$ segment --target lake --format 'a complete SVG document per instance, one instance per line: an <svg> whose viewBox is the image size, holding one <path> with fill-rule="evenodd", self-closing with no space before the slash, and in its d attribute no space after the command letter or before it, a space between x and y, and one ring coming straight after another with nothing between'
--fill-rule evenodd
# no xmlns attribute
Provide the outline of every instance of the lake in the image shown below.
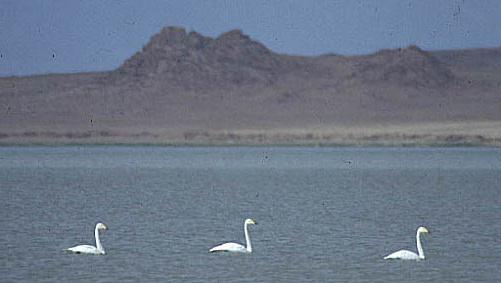
<svg viewBox="0 0 501 283"><path fill-rule="evenodd" d="M1 228L0 281L53 282L373 282L379 281L450 282L498 282L501 274L501 148L443 148L247 147L64 146L60 147L0 147L0 194ZM210 254L209 248L227 241L244 242L243 223L246 218L254 218L259 224L248 227L254 250L251 254ZM417 226L426 226L432 233L421 236L427 260L416 262L386 261L382 257L401 248L416 251L415 236ZM94 244L94 227L97 222L105 222L109 229L100 234L107 255L100 256L66 254L63 249L79 244Z"/></svg>

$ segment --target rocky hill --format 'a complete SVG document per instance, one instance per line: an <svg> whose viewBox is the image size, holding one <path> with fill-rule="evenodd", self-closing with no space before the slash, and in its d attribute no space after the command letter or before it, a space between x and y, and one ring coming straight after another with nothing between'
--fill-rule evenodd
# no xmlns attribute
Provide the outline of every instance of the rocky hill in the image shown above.
<svg viewBox="0 0 501 283"><path fill-rule="evenodd" d="M360 77L362 82L373 84L385 84L398 85L403 87L422 88L438 88L443 89L455 83L456 79L454 75L445 65L440 62L431 54L422 50L416 46L409 46L408 48L393 50L384 50L372 55L359 58L358 68L355 74Z"/></svg>
<svg viewBox="0 0 501 283"><path fill-rule="evenodd" d="M229 31L214 39L176 27L166 27L157 34L138 52L113 71L96 73L64 74L0 78L0 143L62 142L67 143L159 143L245 144L292 143L306 144L500 144L501 106L501 58L499 49L487 49L429 52L413 46L362 56L325 55L312 57L291 56L274 52L238 30Z"/></svg>
<svg viewBox="0 0 501 283"><path fill-rule="evenodd" d="M280 73L286 69L285 63L281 56L275 54L259 43L250 39L239 30L234 30L223 34L215 39L203 36L195 32L186 33L185 29L173 27L167 27L153 37L145 47L125 62L117 71L122 74L142 80L147 79L158 79L167 80L184 88L192 88L197 85L205 88L223 86L227 84L237 84L272 83Z"/></svg>

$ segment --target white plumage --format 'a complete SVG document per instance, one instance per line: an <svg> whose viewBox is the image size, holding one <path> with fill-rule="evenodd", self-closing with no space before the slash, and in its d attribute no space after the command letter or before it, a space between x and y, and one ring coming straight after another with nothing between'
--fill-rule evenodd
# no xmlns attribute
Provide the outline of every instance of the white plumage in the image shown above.
<svg viewBox="0 0 501 283"><path fill-rule="evenodd" d="M252 251L252 247L250 239L248 232L248 225L253 224L257 224L257 222L252 219L246 219L244 223L244 232L246 240L246 246L241 245L241 244L230 242L219 245L214 247L209 250L209 252L230 252L247 253L251 253Z"/></svg>
<svg viewBox="0 0 501 283"><path fill-rule="evenodd" d="M424 260L425 258L424 252L421 243L420 238L420 234L422 233L424 234L429 233L428 229L424 227L420 227L417 229L416 236L416 242L417 246L418 254L415 253L407 250L400 250L396 252L390 254L383 258L386 259L390 259L411 260Z"/></svg>
<svg viewBox="0 0 501 283"><path fill-rule="evenodd" d="M103 255L107 253L105 251L101 244L99 236L99 230L107 230L107 226L105 224L101 223L97 223L95 227L95 236L96 246L86 245L80 245L66 249L64 250L66 251L78 254L84 254Z"/></svg>

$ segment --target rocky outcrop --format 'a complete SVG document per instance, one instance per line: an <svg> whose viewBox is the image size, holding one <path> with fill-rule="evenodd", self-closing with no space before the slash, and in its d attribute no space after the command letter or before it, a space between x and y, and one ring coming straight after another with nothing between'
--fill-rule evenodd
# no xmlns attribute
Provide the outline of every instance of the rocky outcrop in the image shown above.
<svg viewBox="0 0 501 283"><path fill-rule="evenodd" d="M499 139L500 104L501 72L500 49L428 52L416 46L383 51L363 56L324 55L320 56L291 56L274 52L239 30L232 30L214 38L177 27L166 27L152 37L142 49L113 71L72 74L54 74L15 78L0 78L0 142L14 143L20 140L34 142L56 139L82 139L132 142L143 136L142 142L188 142L192 143L223 140L240 142L262 140L268 143L299 140L308 140L328 143L337 142L338 132L346 127L370 129L383 125L385 129L374 137L395 140L406 125L430 125L431 132L404 132L418 143L429 135L435 137L451 124L463 126L485 123L481 131L475 126L462 131L449 131L445 143L454 142L455 137L482 137L492 145ZM395 125L395 131L386 132L386 125ZM481 139L457 138L461 140L483 141ZM444 125L438 132L436 124ZM348 140L352 132L345 131ZM280 130L280 137L273 135Z"/></svg>
<svg viewBox="0 0 501 283"><path fill-rule="evenodd" d="M353 76L359 80L370 84L389 85L396 85L414 88L442 88L450 86L455 81L455 77L450 70L430 53L423 50L416 46L411 46L392 50L383 50L372 55L364 56L356 59L356 70Z"/></svg>
<svg viewBox="0 0 501 283"><path fill-rule="evenodd" d="M272 52L260 43L253 40L239 30L233 30L225 33L214 39L203 36L196 32L186 32L183 28L175 27L168 27L152 37L150 41L144 48L129 59L119 68L117 72L140 79L166 80L189 89L194 86L205 87L231 85L241 85L257 83L268 83L274 80L279 73L284 70L284 63L280 55Z"/></svg>

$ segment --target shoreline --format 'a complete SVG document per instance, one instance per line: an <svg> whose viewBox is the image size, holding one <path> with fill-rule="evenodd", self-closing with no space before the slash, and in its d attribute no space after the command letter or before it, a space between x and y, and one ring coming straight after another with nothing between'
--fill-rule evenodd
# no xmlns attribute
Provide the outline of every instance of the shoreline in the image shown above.
<svg viewBox="0 0 501 283"><path fill-rule="evenodd" d="M56 130L35 128L7 129L0 130L0 146L17 145L145 145L172 146L338 146L360 146L364 147L381 146L429 147L434 146L457 147L488 146L501 147L501 122L495 121L479 121L466 123L439 123L435 122L414 124L388 124L349 126L311 127L252 129L222 129L164 128L158 127L142 128L137 126L125 128L113 127L89 129L66 126Z"/></svg>
<svg viewBox="0 0 501 283"><path fill-rule="evenodd" d="M493 144L420 144L395 144L330 144L250 144L192 144L156 143L47 143L40 143L0 143L0 148L17 147L23 148L36 147L174 147L187 147L185 148L212 147L216 148L219 147L298 147L323 148L321 147L330 148L501 148L501 144L491 145Z"/></svg>
<svg viewBox="0 0 501 283"><path fill-rule="evenodd" d="M218 135L214 136L207 136L203 139L192 139L186 140L174 139L170 139L163 137L152 138L148 136L109 136L105 137L95 136L91 136L84 138L49 138L38 136L36 138L30 137L4 138L0 139L0 146L97 146L102 145L131 146L206 146L294 146L319 147L501 147L501 139L494 137L488 137L477 135L439 135L435 136L427 135L423 136L419 135L410 135L412 136L400 135L362 136L357 138L337 137L332 139L320 138L304 138L298 139L296 135L275 138L266 136L259 136L259 140L242 136L232 134L232 139L225 139Z"/></svg>

